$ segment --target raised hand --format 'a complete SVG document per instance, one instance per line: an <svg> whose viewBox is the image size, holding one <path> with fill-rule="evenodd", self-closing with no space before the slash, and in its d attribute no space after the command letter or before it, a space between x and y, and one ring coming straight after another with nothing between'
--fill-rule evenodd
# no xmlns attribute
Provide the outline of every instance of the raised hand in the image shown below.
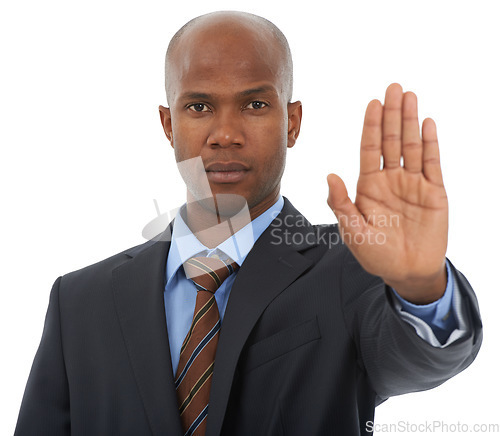
<svg viewBox="0 0 500 436"><path fill-rule="evenodd" d="M424 119L421 135L419 126L416 95L411 92L403 92L400 84L392 84L387 88L384 105L377 100L371 101L367 107L361 142L360 171L355 202L351 202L342 179L333 173L328 176L329 192L328 203L337 217L342 237L344 241L365 270L380 277L404 298L416 304L426 304L441 297L446 287L445 255L447 244L448 222L448 204L441 171L436 126L432 119Z"/></svg>

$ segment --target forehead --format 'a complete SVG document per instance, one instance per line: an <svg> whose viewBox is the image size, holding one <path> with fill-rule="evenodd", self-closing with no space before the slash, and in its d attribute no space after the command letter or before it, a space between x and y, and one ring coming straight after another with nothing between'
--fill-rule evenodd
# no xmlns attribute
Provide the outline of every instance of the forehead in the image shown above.
<svg viewBox="0 0 500 436"><path fill-rule="evenodd" d="M205 91L209 88L229 90L244 87L252 83L268 82L275 87L278 93L283 92L283 82L285 71L285 59L282 48L271 31L258 22L252 23L228 21L203 23L187 30L177 43L169 61L169 86L172 97L177 96L187 88L191 91Z"/></svg>

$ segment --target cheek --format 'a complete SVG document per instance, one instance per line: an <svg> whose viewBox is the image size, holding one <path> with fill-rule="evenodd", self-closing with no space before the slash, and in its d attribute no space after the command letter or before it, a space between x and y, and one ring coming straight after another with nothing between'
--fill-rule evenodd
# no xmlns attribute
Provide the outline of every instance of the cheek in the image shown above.
<svg viewBox="0 0 500 436"><path fill-rule="evenodd" d="M279 132L276 128L262 132L266 135L261 143L260 153L256 153L255 158L259 161L260 167L259 173L260 173L261 184L266 186L273 187L278 183L283 173L286 161L287 145L287 139L286 130L283 132Z"/></svg>
<svg viewBox="0 0 500 436"><path fill-rule="evenodd" d="M286 156L287 144L287 131L286 127L280 129L280 125L275 124L275 125L263 130L262 143L265 144L264 149L261 154L263 157L264 163L269 167L280 168L284 165Z"/></svg>
<svg viewBox="0 0 500 436"><path fill-rule="evenodd" d="M177 162L180 162L200 155L203 142L199 130L191 127L185 123L178 122L172 123L173 135L173 139L172 143L174 150L175 157Z"/></svg>

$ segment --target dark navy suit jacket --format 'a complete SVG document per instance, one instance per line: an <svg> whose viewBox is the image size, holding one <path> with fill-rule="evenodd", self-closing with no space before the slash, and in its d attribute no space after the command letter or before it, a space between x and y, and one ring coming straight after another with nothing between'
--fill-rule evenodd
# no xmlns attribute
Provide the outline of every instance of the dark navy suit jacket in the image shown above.
<svg viewBox="0 0 500 436"><path fill-rule="evenodd" d="M335 435L346 436L367 434L365 422L373 420L375 406L390 396L434 387L466 368L474 359L482 341L481 323L476 298L465 277L451 266L465 305L470 331L466 337L443 349L433 347L416 335L414 329L400 318L389 301L389 291L380 278L365 272L339 238L337 226L311 226L286 198L282 212L258 240L244 262L233 285L220 334L211 391L207 435ZM166 259L169 248L168 228L160 237L95 264L58 278L53 286L42 338L26 387L15 434L19 436L144 436L182 435L174 386L163 298Z"/></svg>

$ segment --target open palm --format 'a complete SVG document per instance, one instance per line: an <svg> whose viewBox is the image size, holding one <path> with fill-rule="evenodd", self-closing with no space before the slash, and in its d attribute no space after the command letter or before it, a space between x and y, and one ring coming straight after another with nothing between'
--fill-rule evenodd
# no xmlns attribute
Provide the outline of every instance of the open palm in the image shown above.
<svg viewBox="0 0 500 436"><path fill-rule="evenodd" d="M377 100L370 102L366 111L361 143L360 171L355 202L350 201L343 181L335 173L328 176L330 191L328 202L337 217L343 240L360 263L367 271L380 277L407 299L419 303L429 302L443 293L446 283L445 260L448 226L448 204L442 178L435 122L429 118L423 121L421 136L417 112L417 100L415 94L409 92L403 93L401 85L393 84L387 88L384 106Z"/></svg>

